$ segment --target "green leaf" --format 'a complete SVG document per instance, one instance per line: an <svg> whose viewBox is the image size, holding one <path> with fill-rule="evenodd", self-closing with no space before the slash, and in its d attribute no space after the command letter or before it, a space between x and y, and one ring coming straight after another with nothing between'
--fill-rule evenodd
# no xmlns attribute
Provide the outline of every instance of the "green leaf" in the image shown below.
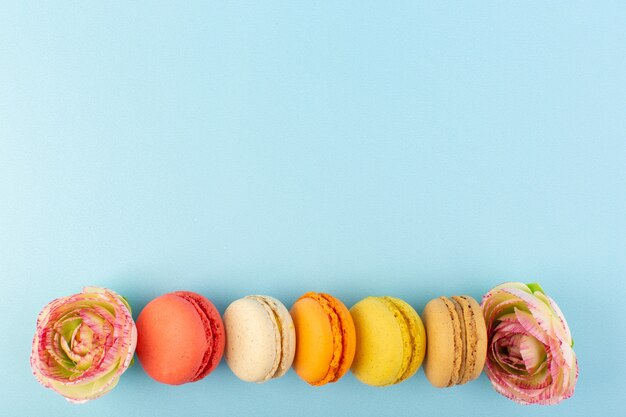
<svg viewBox="0 0 626 417"><path fill-rule="evenodd" d="M537 283L529 283L528 285L527 283L528 288L534 293L535 292L539 292L543 294L545 294L545 292L541 286Z"/></svg>

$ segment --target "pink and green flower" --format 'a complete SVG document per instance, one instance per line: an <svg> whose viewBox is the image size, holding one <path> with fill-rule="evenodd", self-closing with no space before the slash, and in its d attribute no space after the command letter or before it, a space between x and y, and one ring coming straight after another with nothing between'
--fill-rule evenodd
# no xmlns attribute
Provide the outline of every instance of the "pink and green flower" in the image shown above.
<svg viewBox="0 0 626 417"><path fill-rule="evenodd" d="M137 332L128 303L123 297L108 289L95 287L85 287L82 293L54 300L44 307L39 315L31 353L31 366L34 376L44 387L51 388L73 403L82 403L99 397L110 391L117 383L121 375L131 364L137 340Z"/></svg>
<svg viewBox="0 0 626 417"><path fill-rule="evenodd" d="M573 341L567 322L558 306L541 288L538 284L526 284L510 282L496 286L483 297L482 306L486 322L489 342L486 364L486 373L495 389L501 394L521 404L536 404L551 405L568 398L573 394L578 375L578 364L573 348Z"/></svg>

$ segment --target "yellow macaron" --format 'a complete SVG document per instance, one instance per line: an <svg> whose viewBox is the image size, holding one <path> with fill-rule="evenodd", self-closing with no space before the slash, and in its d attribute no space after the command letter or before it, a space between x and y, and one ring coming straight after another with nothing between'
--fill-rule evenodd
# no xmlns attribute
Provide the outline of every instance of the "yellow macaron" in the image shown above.
<svg viewBox="0 0 626 417"><path fill-rule="evenodd" d="M426 333L422 322L417 312L406 302L397 298L385 296L381 297L368 297L355 304L350 310L355 326L357 341L355 356L351 369L355 377L365 384L376 386L385 386L399 383L407 379L417 372L424 358L426 347Z"/></svg>

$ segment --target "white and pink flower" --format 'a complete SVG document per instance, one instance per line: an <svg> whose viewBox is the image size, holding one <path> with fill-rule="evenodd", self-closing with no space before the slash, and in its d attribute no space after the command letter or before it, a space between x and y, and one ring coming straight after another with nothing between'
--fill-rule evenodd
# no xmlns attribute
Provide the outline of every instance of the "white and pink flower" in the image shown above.
<svg viewBox="0 0 626 417"><path fill-rule="evenodd" d="M486 373L497 392L521 404L539 404L548 405L555 404L573 395L578 375L578 364L573 348L573 342L567 322L557 304L545 294L538 284L526 284L510 282L496 286L483 297L482 306L486 322L489 341L486 364Z"/></svg>
<svg viewBox="0 0 626 417"><path fill-rule="evenodd" d="M31 353L31 366L34 376L44 387L51 388L73 403L82 403L99 397L110 391L117 383L120 376L131 364L137 340L137 332L128 303L123 297L112 291L104 288L86 287L82 293L54 300L44 307L39 315Z"/></svg>

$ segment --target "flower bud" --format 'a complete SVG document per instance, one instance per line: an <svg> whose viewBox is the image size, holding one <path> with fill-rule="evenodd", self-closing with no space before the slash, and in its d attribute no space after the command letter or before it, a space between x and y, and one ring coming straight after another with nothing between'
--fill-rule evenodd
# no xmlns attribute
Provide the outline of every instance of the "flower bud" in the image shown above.
<svg viewBox="0 0 626 417"><path fill-rule="evenodd" d="M117 383L120 376L131 364L137 340L137 332L128 303L123 297L108 289L93 287L85 287L82 293L54 300L44 307L39 315L30 358L32 371L37 380L45 387L53 389L72 403L81 403L100 397L112 389Z"/></svg>
<svg viewBox="0 0 626 417"><path fill-rule="evenodd" d="M496 286L483 297L482 305L488 332L488 348L485 372L497 392L521 404L536 404L551 405L568 398L573 394L578 375L578 365L569 328L561 311L555 302L545 294L538 284L526 284L511 282Z"/></svg>

